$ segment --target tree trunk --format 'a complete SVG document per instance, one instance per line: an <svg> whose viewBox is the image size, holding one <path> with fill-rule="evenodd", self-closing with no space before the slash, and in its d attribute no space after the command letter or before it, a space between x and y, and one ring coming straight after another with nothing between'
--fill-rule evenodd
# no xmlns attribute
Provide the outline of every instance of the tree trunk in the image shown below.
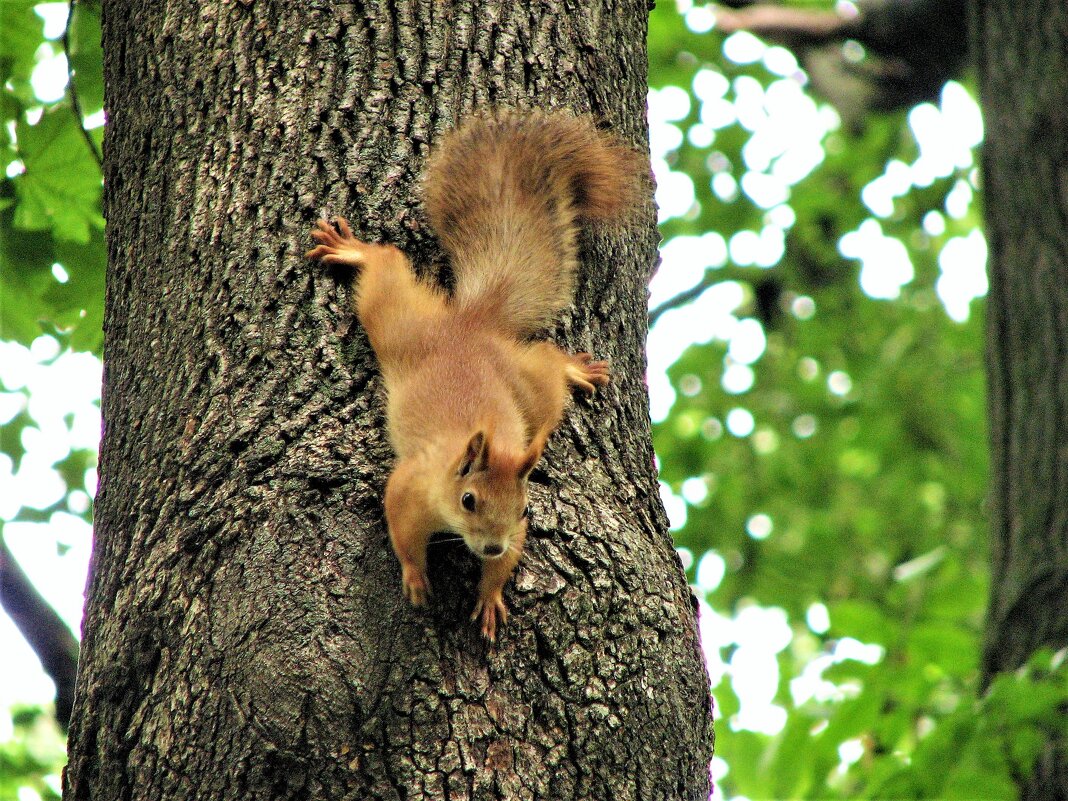
<svg viewBox="0 0 1068 801"><path fill-rule="evenodd" d="M586 236L578 299L555 333L561 344L611 358L615 379L605 393L572 409L532 481L532 529L523 561L505 594L513 614L493 647L470 621L478 566L460 548L434 545L429 571L434 594L426 611L406 606L380 503L391 455L383 430L383 404L374 356L351 310L343 277L302 258L317 217L344 214L366 238L396 243L422 265L442 263L419 206L417 181L430 145L472 108L494 104L590 110L634 144L645 143L646 2L577 4L400 0L389 5L239 2L107 3L103 30L109 122L104 163L109 260L105 330L104 428L94 550L65 792L68 799L705 799L713 737L708 685L698 644L693 602L674 551L657 491L643 381L646 288L657 241L651 207L617 231Z"/></svg>
<svg viewBox="0 0 1068 801"><path fill-rule="evenodd" d="M1068 124L1068 39L1068 8L1062 4L1000 1L973 4L973 40L986 128L983 171L990 281L987 318L990 434L992 446L991 532L993 547L993 580L983 664L985 680L1023 664L1038 647L1068 648L1068 348ZM1035 775L1021 792L1024 799L1068 799L1068 764L1064 741L1048 743Z"/></svg>

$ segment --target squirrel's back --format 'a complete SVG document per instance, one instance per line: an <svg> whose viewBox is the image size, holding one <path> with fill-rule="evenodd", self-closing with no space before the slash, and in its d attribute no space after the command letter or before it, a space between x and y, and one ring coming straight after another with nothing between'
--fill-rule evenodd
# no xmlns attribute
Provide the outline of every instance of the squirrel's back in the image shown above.
<svg viewBox="0 0 1068 801"><path fill-rule="evenodd" d="M621 215L634 201L641 178L641 160L637 153L595 127L591 119L558 112L498 112L472 118L446 136L430 158L424 185L426 205L431 224L450 257L455 278L454 305L522 338L546 327L572 300L577 264L579 219L609 219Z"/></svg>

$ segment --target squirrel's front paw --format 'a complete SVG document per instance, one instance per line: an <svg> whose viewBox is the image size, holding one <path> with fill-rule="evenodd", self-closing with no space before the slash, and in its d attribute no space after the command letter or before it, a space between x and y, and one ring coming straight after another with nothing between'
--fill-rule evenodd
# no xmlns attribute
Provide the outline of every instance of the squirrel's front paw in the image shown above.
<svg viewBox="0 0 1068 801"><path fill-rule="evenodd" d="M367 255L368 245L354 237L346 219L338 216L337 221L340 233L325 219L318 221L316 228L312 230L311 235L319 244L305 254L307 258L318 259L329 264L346 264L357 267L362 265Z"/></svg>
<svg viewBox="0 0 1068 801"><path fill-rule="evenodd" d="M481 617L481 632L490 642L495 642L498 619L502 625L507 622L508 612L500 590L490 591L489 596L479 596L470 620L475 621Z"/></svg>
<svg viewBox="0 0 1068 801"><path fill-rule="evenodd" d="M429 592L429 588L425 573L416 567L408 565L402 565L402 588L405 598L410 601L413 606L419 607L425 605Z"/></svg>

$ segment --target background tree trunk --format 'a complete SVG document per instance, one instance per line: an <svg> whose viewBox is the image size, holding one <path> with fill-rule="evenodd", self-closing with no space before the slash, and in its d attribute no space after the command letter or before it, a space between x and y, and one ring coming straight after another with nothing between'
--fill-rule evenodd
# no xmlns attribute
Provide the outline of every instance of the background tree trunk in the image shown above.
<svg viewBox="0 0 1068 801"><path fill-rule="evenodd" d="M991 530L994 558L990 608L983 665L985 679L1022 665L1038 647L1068 648L1068 402L1068 177L1068 7L1061 4L999 1L973 4L973 40L985 122L983 178L989 260L988 340L989 414L992 451ZM1021 790L1024 799L1068 799L1068 758L1063 740L1049 742L1039 762L1037 775Z"/></svg>
<svg viewBox="0 0 1068 801"><path fill-rule="evenodd" d="M572 410L532 480L532 537L507 599L514 613L496 647L488 647L469 620L478 566L460 548L436 545L429 572L435 596L425 612L405 606L380 502L390 456L374 356L353 316L342 277L302 259L314 218L346 214L364 236L396 243L423 265L442 261L419 208L416 185L429 145L472 108L489 105L564 106L597 114L636 146L645 143L645 1L562 6L554 2L319 4L241 0L235 3L110 3L105 6L104 45L109 121L105 158L109 253L101 462L95 544L66 787L67 798L633 799L706 798L712 742L710 702L691 597L672 545L657 490L643 381L646 289L657 240L650 204L624 229L587 237L578 300L556 333L562 344L612 358L615 380L601 396Z"/></svg>

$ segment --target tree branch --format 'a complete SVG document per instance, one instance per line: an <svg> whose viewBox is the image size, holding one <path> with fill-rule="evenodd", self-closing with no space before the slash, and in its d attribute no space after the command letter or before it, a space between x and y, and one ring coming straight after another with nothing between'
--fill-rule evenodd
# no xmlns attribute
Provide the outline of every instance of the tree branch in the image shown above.
<svg viewBox="0 0 1068 801"><path fill-rule="evenodd" d="M791 45L818 45L841 40L854 34L856 15L846 16L832 11L800 9L769 5L755 5L744 9L736 10L720 9L716 11L716 27L725 34L745 30L769 39Z"/></svg>
<svg viewBox="0 0 1068 801"><path fill-rule="evenodd" d="M849 116L858 116L866 107L889 111L936 98L945 82L961 71L967 58L967 37L959 0L860 0L858 14L848 15L830 11L793 8L771 3L756 4L739 10L716 9L716 27L725 34L745 30L795 50L818 91ZM831 46L848 39L863 45L866 50L846 55Z"/></svg>
<svg viewBox="0 0 1068 801"><path fill-rule="evenodd" d="M0 605L12 619L41 662L43 669L56 685L56 719L65 730L69 725L73 703L79 648L77 640L56 612L38 592L21 568L0 535Z"/></svg>
<svg viewBox="0 0 1068 801"><path fill-rule="evenodd" d="M759 280L761 271L755 268L738 267L733 265L707 269L702 279L692 287L677 294L667 299L649 311L649 323L650 328L667 312L684 306L697 298L707 290L718 284L730 281L751 285Z"/></svg>
<svg viewBox="0 0 1068 801"><path fill-rule="evenodd" d="M719 271L708 271L702 279L694 286L669 298L649 311L649 325L650 329L657 322L664 313L682 307L699 297L702 293L716 284L726 280Z"/></svg>

